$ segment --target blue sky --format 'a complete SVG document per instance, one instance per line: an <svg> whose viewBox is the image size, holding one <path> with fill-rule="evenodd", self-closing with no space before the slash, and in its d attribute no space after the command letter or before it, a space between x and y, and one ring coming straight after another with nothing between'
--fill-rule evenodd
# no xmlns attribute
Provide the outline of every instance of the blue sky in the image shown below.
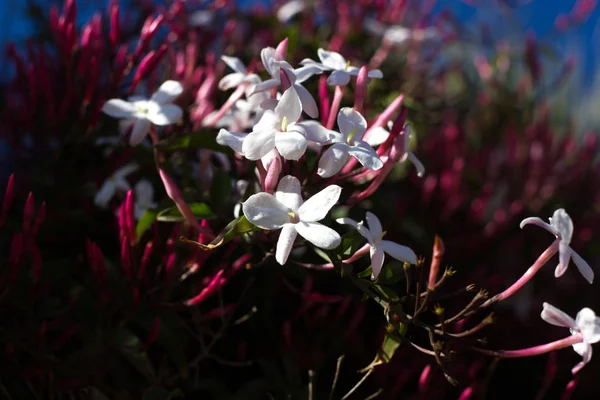
<svg viewBox="0 0 600 400"><path fill-rule="evenodd" d="M560 13L568 13L573 7L575 0L538 0L520 1L527 4L520 7L515 18L518 24L509 27L496 10L491 7L472 7L459 0L439 0L438 8L449 8L466 24L474 24L484 20L490 22L501 30L497 35L504 35L514 30L531 29L538 35L542 37L551 32L555 17ZM582 68L585 76L591 76L596 67L598 57L600 53L600 30L596 21L600 20L600 6L585 24L557 40L551 40L562 53L574 53L583 61ZM8 41L22 43L25 38L31 34L34 28L27 16L25 7L28 1L5 0L0 2L0 45L4 48ZM85 21L94 11L105 8L109 0L77 0L80 21ZM52 4L61 4L60 0L34 0L44 8L48 8ZM493 0L479 0L483 4L492 4ZM5 63L0 63L0 67L6 67Z"/></svg>

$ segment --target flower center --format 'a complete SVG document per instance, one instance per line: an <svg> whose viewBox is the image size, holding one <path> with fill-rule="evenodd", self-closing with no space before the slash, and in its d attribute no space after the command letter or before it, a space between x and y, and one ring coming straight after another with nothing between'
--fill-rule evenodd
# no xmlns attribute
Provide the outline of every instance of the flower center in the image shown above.
<svg viewBox="0 0 600 400"><path fill-rule="evenodd" d="M382 240L385 235L387 232L388 231L384 231L379 237L378 240Z"/></svg>
<svg viewBox="0 0 600 400"><path fill-rule="evenodd" d="M284 132L287 130L288 121L286 116L284 116L281 123L281 131Z"/></svg>
<svg viewBox="0 0 600 400"><path fill-rule="evenodd" d="M290 217L290 223L294 223L295 224L299 222L299 218L296 213L292 212L294 211L290 211L286 214Z"/></svg>
<svg viewBox="0 0 600 400"><path fill-rule="evenodd" d="M343 70L347 71L349 69L350 65L350 61L348 61L350 60L346 61L345 69Z"/></svg>

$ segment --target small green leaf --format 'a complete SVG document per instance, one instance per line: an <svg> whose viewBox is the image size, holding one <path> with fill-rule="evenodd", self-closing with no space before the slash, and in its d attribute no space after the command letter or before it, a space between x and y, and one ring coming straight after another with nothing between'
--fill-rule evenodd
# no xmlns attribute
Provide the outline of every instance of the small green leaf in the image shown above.
<svg viewBox="0 0 600 400"><path fill-rule="evenodd" d="M380 360L386 363L390 362L390 361L397 350L401 345L401 341L394 336L386 334L382 346L378 355Z"/></svg>
<svg viewBox="0 0 600 400"><path fill-rule="evenodd" d="M152 224L155 220L157 216L157 212L152 210L146 210L141 217L138 222L135 229L137 238L140 239L146 231Z"/></svg>
<svg viewBox="0 0 600 400"><path fill-rule="evenodd" d="M179 239L185 243L192 244L203 249L208 251L218 247L230 241L237 236L254 231L260 230L260 228L249 222L244 215L232 221L231 221L211 243L205 245L185 238L183 236Z"/></svg>
<svg viewBox="0 0 600 400"><path fill-rule="evenodd" d="M322 258L329 263L332 263L331 259L327 254L327 253L320 249L316 247L313 248L313 249L317 255L318 255Z"/></svg>
<svg viewBox="0 0 600 400"><path fill-rule="evenodd" d="M372 267L370 266L356 275L360 278L365 278L370 279L370 278L372 274Z"/></svg>
<svg viewBox="0 0 600 400"><path fill-rule="evenodd" d="M177 222L186 220L183 215L182 215L177 207L170 207L157 213L156 220L163 222ZM203 203L190 203L189 206L195 216L200 219L207 219L215 217L215 215L211 209L207 204Z"/></svg>
<svg viewBox="0 0 600 400"><path fill-rule="evenodd" d="M227 154L233 155L233 152L230 147L222 146L216 142L216 129L203 129L187 135L166 139L160 142L155 146L158 150L165 151L171 151L189 149L197 149L201 148L216 151Z"/></svg>

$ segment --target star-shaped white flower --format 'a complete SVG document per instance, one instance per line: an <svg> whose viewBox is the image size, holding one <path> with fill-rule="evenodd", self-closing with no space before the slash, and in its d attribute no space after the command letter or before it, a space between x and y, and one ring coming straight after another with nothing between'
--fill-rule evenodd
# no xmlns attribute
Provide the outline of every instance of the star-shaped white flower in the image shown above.
<svg viewBox="0 0 600 400"><path fill-rule="evenodd" d="M136 220L139 220L144 213L148 210L156 208L157 204L154 200L154 190L152 185L149 180L142 179L136 183L134 188L135 198L135 207L134 214Z"/></svg>
<svg viewBox="0 0 600 400"><path fill-rule="evenodd" d="M118 190L126 192L131 188L126 179L126 177L138 169L138 165L132 163L124 166L119 169L104 182L99 191L95 194L94 202L98 207L107 208L110 201L114 196Z"/></svg>
<svg viewBox="0 0 600 400"><path fill-rule="evenodd" d="M317 247L324 249L333 249L341 243L341 237L336 231L318 222L322 220L337 202L341 193L341 187L334 185L329 186L314 195L303 203L300 184L297 178L289 175L282 178L274 195L262 192L251 196L242 204L244 214L249 221L262 229L271 230L282 229L278 240L275 258L281 265L285 264L292 249L295 239L298 234Z"/></svg>
<svg viewBox="0 0 600 400"><path fill-rule="evenodd" d="M275 148L279 151L283 158L290 160L297 160L305 153L307 146L307 139L318 142L323 142L330 139L332 131L326 129L315 121L297 122L300 118L302 111L302 105L294 87L289 87L282 96L274 111L266 110L258 123L254 126L253 131L244 138L242 146L242 151L245 157L251 160L257 160L263 157Z"/></svg>
<svg viewBox="0 0 600 400"><path fill-rule="evenodd" d="M575 374L592 359L592 346L590 345L600 341L600 318L595 315L594 311L589 308L584 308L578 312L575 320L562 311L547 303L543 303L543 310L540 317L549 323L558 326L569 328L572 335L581 335L584 341L572 345L574 350L584 359L572 369L572 373Z"/></svg>
<svg viewBox="0 0 600 400"><path fill-rule="evenodd" d="M218 86L220 90L227 90L238 86L243 83L255 84L262 82L258 75L251 73L250 75L247 71L246 68L239 58L226 56L221 56L221 59L235 72L227 75L222 78L219 83Z"/></svg>
<svg viewBox="0 0 600 400"><path fill-rule="evenodd" d="M327 71L333 71L327 80L327 84L334 86L344 86L348 84L352 76L357 76L360 69L351 65L339 52L327 51L319 47L318 52L318 56L321 62L319 63L310 59L304 59L300 64L307 68L312 68L311 73L319 73ZM380 70L376 69L368 72L368 77L380 79L384 77Z"/></svg>
<svg viewBox="0 0 600 400"><path fill-rule="evenodd" d="M394 242L382 239L386 232L382 232L382 226L378 218L370 212L366 212L366 220L368 224L368 228L365 226L363 221L359 222L349 218L338 218L336 222L353 226L363 237L367 239L368 243L365 247L369 248L372 267L372 280L376 279L380 273L385 259L385 253L397 260L404 262L409 262L412 264L417 264L417 257L413 250L405 246L400 245ZM356 252L361 252L362 249Z"/></svg>
<svg viewBox="0 0 600 400"><path fill-rule="evenodd" d="M354 157L365 167L371 170L377 170L383 167L383 163L377 154L369 144L361 139L366 130L367 122L361 114L349 107L345 107L340 110L337 117L338 124L341 134L337 134L330 140L333 144L324 152L319 161L317 173L324 178L328 178L338 173L346 163L350 156Z"/></svg>
<svg viewBox="0 0 600 400"><path fill-rule="evenodd" d="M298 75L298 71L303 69L294 70L290 64L278 57L274 48L268 47L261 50L261 59L265 69L271 77L271 79L252 85L247 93L248 97L257 93L262 92L276 88L281 84L281 71L283 70L290 82L300 100L304 112L311 117L315 118L319 116L318 107L315 100L310 93L301 83L305 80L309 78L311 74L304 74Z"/></svg>
<svg viewBox="0 0 600 400"><path fill-rule="evenodd" d="M409 151L410 142L413 137L410 124L403 127L405 131L404 136L404 153L399 161L403 162L408 159L416 166L417 174L421 178L425 173L425 168L423 164L412 151ZM374 147L383 144L387 139L390 133L389 131L382 127L378 127L368 131L365 140L369 144ZM392 129L393 124L390 120L388 123L388 130Z"/></svg>
<svg viewBox="0 0 600 400"><path fill-rule="evenodd" d="M549 218L550 224L546 223L541 219L537 217L532 217L524 219L520 224L521 229L528 224L532 224L540 226L556 236L559 243L559 263L555 270L555 277L559 277L563 275L567 269L570 261L572 259L579 271L589 283L593 283L594 273L589 264L570 247L574 227L571 219L564 209L556 209L551 218Z"/></svg>
<svg viewBox="0 0 600 400"><path fill-rule="evenodd" d="M441 35L438 29L433 27L430 27L422 29L412 29L399 25L384 25L372 18L366 18L364 26L365 30L369 33L380 36L383 36L384 40L388 41L396 45L400 45L409 40L417 42L426 42L441 37Z"/></svg>
<svg viewBox="0 0 600 400"><path fill-rule="evenodd" d="M135 146L142 142L149 131L152 124L159 126L164 126L174 124L181 120L183 112L180 107L171 103L182 93L183 89L182 85L176 81L169 80L162 84L149 100L139 96L133 96L127 101L120 99L112 99L106 102L102 108L102 111L112 117L126 120L121 125L123 129L133 126L133 130L130 139L130 145Z"/></svg>

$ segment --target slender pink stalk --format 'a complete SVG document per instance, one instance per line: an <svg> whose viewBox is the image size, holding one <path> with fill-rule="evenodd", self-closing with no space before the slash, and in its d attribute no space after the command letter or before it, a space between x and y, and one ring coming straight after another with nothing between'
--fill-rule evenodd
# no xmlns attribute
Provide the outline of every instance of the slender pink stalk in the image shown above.
<svg viewBox="0 0 600 400"><path fill-rule="evenodd" d="M206 126L211 127L215 126L216 124L233 106L244 94L247 84L240 84L236 89L215 115L206 123Z"/></svg>
<svg viewBox="0 0 600 400"><path fill-rule="evenodd" d="M328 119L326 127L328 129L332 129L334 125L340 106L343 97L344 91L344 87L340 86L336 86L332 103L328 115Z"/></svg>
<svg viewBox="0 0 600 400"><path fill-rule="evenodd" d="M559 240L555 240L538 258L530 268L525 272L523 276L507 289L503 292L491 298L482 305L482 307L486 307L497 302L507 299L524 286L547 262L558 250L559 244Z"/></svg>
<svg viewBox="0 0 600 400"><path fill-rule="evenodd" d="M319 102L321 118L321 122L324 126L327 123L329 114L330 104L330 100L328 90L327 80L327 76L323 75L319 78Z"/></svg>
<svg viewBox="0 0 600 400"><path fill-rule="evenodd" d="M441 263L441 259L443 256L445 251L445 247L443 242L441 238L437 235L435 235L434 242L432 258L429 277L428 284L428 289L433 289L436 283L439 270Z"/></svg>
<svg viewBox="0 0 600 400"><path fill-rule="evenodd" d="M133 93L134 90L140 82L141 80L146 78L155 70L168 48L168 44L163 44L158 50L149 52L141 61L130 86L129 93Z"/></svg>
<svg viewBox="0 0 600 400"><path fill-rule="evenodd" d="M179 189L171 178L163 169L159 169L159 174L160 176L168 196L174 201L177 207L188 223L198 231L211 238L215 238L210 231L200 225L189 206L184 200Z"/></svg>
<svg viewBox="0 0 600 400"><path fill-rule="evenodd" d="M272 194L274 193L278 183L280 174L282 169L282 162L281 158L278 153L277 155L269 165L264 181L263 190L268 193Z"/></svg>
<svg viewBox="0 0 600 400"><path fill-rule="evenodd" d="M281 92L284 93L287 89L291 87L291 83L290 79L287 74L283 69L280 69L280 78Z"/></svg>
<svg viewBox="0 0 600 400"><path fill-rule="evenodd" d="M351 257L347 259L342 261L344 263L349 264L354 262L364 255L368 253L369 252L371 247L369 243L366 243L366 244L354 253Z"/></svg>
<svg viewBox="0 0 600 400"><path fill-rule="evenodd" d="M368 71L366 65L360 68L357 78L355 93L355 97L354 110L362 114L364 102L367 94L367 87L369 79L368 76Z"/></svg>
<svg viewBox="0 0 600 400"><path fill-rule="evenodd" d="M577 333L556 341L524 349L516 350L496 350L498 351L484 349L474 348L477 352L490 356L501 358L520 358L540 355L543 354L571 346L575 344L583 342L583 336L579 333Z"/></svg>

